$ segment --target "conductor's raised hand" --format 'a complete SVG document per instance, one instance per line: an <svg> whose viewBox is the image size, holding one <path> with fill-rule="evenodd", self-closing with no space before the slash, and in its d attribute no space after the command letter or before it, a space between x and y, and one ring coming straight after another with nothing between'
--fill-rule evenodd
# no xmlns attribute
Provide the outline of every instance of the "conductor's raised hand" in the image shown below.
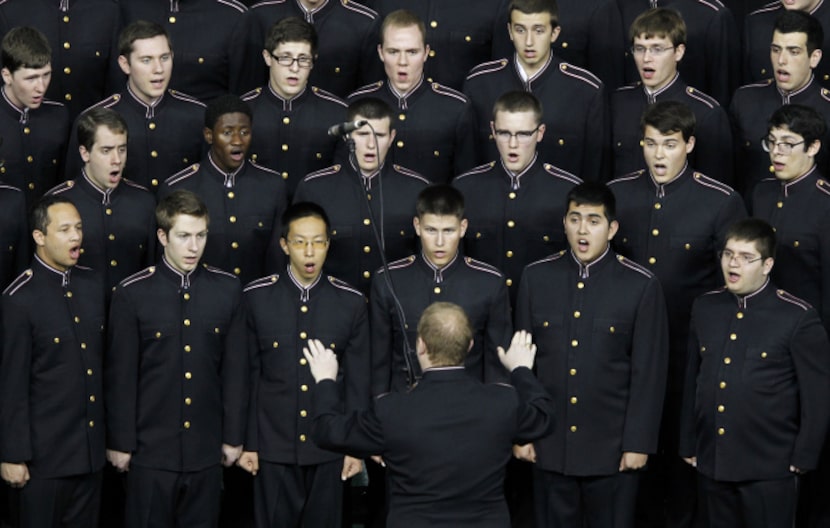
<svg viewBox="0 0 830 528"><path fill-rule="evenodd" d="M329 349L325 348L321 341L316 339L311 339L307 341L308 346L303 348L303 353L308 362L311 373L317 383L327 379L336 380L338 369L338 363L336 355Z"/></svg>
<svg viewBox="0 0 830 528"><path fill-rule="evenodd" d="M515 368L522 367L533 368L536 351L536 345L532 343L532 335L528 332L524 330L518 330L513 337L509 348L506 352L502 347L498 347L498 356L503 366L509 371L513 371Z"/></svg>

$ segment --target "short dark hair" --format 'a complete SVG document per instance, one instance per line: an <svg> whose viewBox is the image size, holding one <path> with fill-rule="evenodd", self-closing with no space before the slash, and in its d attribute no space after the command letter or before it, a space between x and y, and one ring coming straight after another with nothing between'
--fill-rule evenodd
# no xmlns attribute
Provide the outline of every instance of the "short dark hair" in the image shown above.
<svg viewBox="0 0 830 528"><path fill-rule="evenodd" d="M426 31L424 21L418 15L411 11L406 9L399 9L389 13L383 20L380 30L380 44L383 45L385 32L389 27L403 28L415 26L420 33L425 46L426 42Z"/></svg>
<svg viewBox="0 0 830 528"><path fill-rule="evenodd" d="M730 239L754 243L762 258L775 258L776 248L777 241L775 231L773 227L765 221L757 218L747 218L736 222L729 227L724 239L724 243Z"/></svg>
<svg viewBox="0 0 830 528"><path fill-rule="evenodd" d="M455 304L447 302L437 302L428 306L422 313L418 325L417 332L426 347L427 355L433 365L455 366L463 364L468 352L473 335L468 317L462 308Z"/></svg>
<svg viewBox="0 0 830 528"><path fill-rule="evenodd" d="M558 19L558 7L555 0L512 0L508 7L508 17L510 20L513 10L526 14L548 13L550 16L550 22L553 29L559 26Z"/></svg>
<svg viewBox="0 0 830 528"><path fill-rule="evenodd" d="M25 26L13 28L6 33L0 44L0 57L2 61L2 66L12 73L21 68L42 68L51 63L51 48L47 39L43 33L32 27Z"/></svg>
<svg viewBox="0 0 830 528"><path fill-rule="evenodd" d="M695 132L696 120L695 116L691 109L684 103L677 101L660 101L647 107L643 113L640 120L641 132L644 136L646 127L650 126L657 129L661 134L666 135L680 132L684 140L688 142Z"/></svg>
<svg viewBox="0 0 830 528"><path fill-rule="evenodd" d="M380 120L385 119L389 119L390 123L390 130L394 128L394 116L392 108L384 101L375 97L364 97L356 100L349 104L347 111L347 120L352 121L356 120L358 116L368 119L375 119Z"/></svg>
<svg viewBox="0 0 830 528"><path fill-rule="evenodd" d="M496 101L493 107L493 119L495 120L497 112L505 112L514 113L528 111L532 112L538 125L542 122L543 112L543 108L542 104L536 96L529 92L516 90L517 91L509 91L501 95Z"/></svg>
<svg viewBox="0 0 830 528"><path fill-rule="evenodd" d="M106 126L112 133L128 135L128 127L126 122L122 116L117 112L109 108L101 107L93 107L83 112L78 119L76 128L79 144L85 147L87 151L91 151L94 145L96 132L100 126Z"/></svg>
<svg viewBox="0 0 830 528"><path fill-rule="evenodd" d="M568 212L571 201L577 205L602 206L604 209L604 214L609 223L616 219L616 202L614 194L605 184L596 182L584 182L572 188L567 194L565 204L565 211Z"/></svg>
<svg viewBox="0 0 830 528"><path fill-rule="evenodd" d="M195 193L185 190L176 190L171 193L160 200L155 210L156 220L158 228L168 234L175 223L176 217L180 215L187 215L199 218L205 218L207 224L209 224L209 216L207 206Z"/></svg>
<svg viewBox="0 0 830 528"><path fill-rule="evenodd" d="M809 14L802 11L794 10L784 10L776 19L773 30L784 34L793 33L806 33L806 45L808 54L812 54L817 49L822 49L824 36L822 26L818 19Z"/></svg>
<svg viewBox="0 0 830 528"><path fill-rule="evenodd" d="M330 221L324 209L316 203L312 202L298 202L291 205L286 209L281 218L281 238L287 239L290 228L290 224L296 220L309 217L317 218L324 221L327 237L331 230Z"/></svg>
<svg viewBox="0 0 830 528"><path fill-rule="evenodd" d="M219 97L209 102L205 110L205 117L204 126L209 129L213 129L221 116L234 113L241 113L247 115L252 123L253 115L250 106L244 101L236 95L228 94Z"/></svg>
<svg viewBox="0 0 830 528"><path fill-rule="evenodd" d="M459 219L463 219L465 211L464 197L458 189L447 184L435 184L424 188L419 194L416 203L416 214L420 219L426 214L432 214L442 216L454 216Z"/></svg>
<svg viewBox="0 0 830 528"><path fill-rule="evenodd" d="M45 235L47 232L47 227L50 222L48 214L48 210L51 206L59 204L69 204L75 207L72 201L65 196L59 194L57 195L45 195L38 200L32 208L30 215L30 224L33 231L40 231Z"/></svg>
<svg viewBox="0 0 830 528"><path fill-rule="evenodd" d="M647 10L643 12L635 18L630 27L629 34L629 38L632 44L635 38L643 36L646 38L667 38L671 41L673 46L686 45L687 31L686 25L681 15L673 9L659 7Z"/></svg>
<svg viewBox="0 0 830 528"><path fill-rule="evenodd" d="M134 41L139 40L150 39L160 35L165 37L172 52L172 43L169 35L163 26L154 22L143 20L137 20L127 25L120 33L118 39L118 45L119 55L123 56L129 61L130 55L134 50Z"/></svg>
<svg viewBox="0 0 830 528"><path fill-rule="evenodd" d="M264 43L264 49L271 53L282 43L297 42L306 43L310 44L312 56L316 57L318 48L318 36L314 26L299 17L290 16L281 19L273 24L270 29Z"/></svg>
<svg viewBox="0 0 830 528"><path fill-rule="evenodd" d="M795 104L790 104L780 107L769 117L767 130L768 134L773 128L787 127L790 131L804 137L804 143L803 147L806 151L816 141L824 138L827 132L827 124L822 114L810 106Z"/></svg>

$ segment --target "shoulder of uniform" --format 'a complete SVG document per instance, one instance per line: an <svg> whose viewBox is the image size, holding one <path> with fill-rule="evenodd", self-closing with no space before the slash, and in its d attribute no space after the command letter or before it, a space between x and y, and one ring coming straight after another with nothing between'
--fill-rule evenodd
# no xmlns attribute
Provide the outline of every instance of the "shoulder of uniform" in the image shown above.
<svg viewBox="0 0 830 528"><path fill-rule="evenodd" d="M765 79L761 81L740 86L735 92L733 99L739 100L743 96L747 96L755 90L764 89L769 87L773 83L773 79L772 78L768 79Z"/></svg>
<svg viewBox="0 0 830 528"><path fill-rule="evenodd" d="M72 189L75 185L75 180L69 180L63 182L48 190L45 194L48 195L54 195L63 193Z"/></svg>
<svg viewBox="0 0 830 528"><path fill-rule="evenodd" d="M253 168L273 176L281 176L279 172L275 170L259 164L253 159L248 159L247 161L251 166ZM280 177L280 182L283 179Z"/></svg>
<svg viewBox="0 0 830 528"><path fill-rule="evenodd" d="M176 90L171 89L167 92L175 99L198 105L204 108L207 106L195 97Z"/></svg>
<svg viewBox="0 0 830 528"><path fill-rule="evenodd" d="M328 281L335 287L339 289L356 295L362 298L364 297L364 294L346 282L340 279L336 278L332 276L328 276Z"/></svg>
<svg viewBox="0 0 830 528"><path fill-rule="evenodd" d="M250 101L258 97L263 91L263 87L257 87L243 94L240 98L244 101Z"/></svg>
<svg viewBox="0 0 830 528"><path fill-rule="evenodd" d="M612 180L608 182L608 186L623 183L623 182L635 180L645 174L645 169L635 171L631 172Z"/></svg>
<svg viewBox="0 0 830 528"><path fill-rule="evenodd" d="M561 62L558 67L559 71L563 74L581 81L591 86L596 89L600 89L602 86L602 82L598 77L588 70L578 67L566 62Z"/></svg>
<svg viewBox="0 0 830 528"><path fill-rule="evenodd" d="M119 283L119 287L125 287L137 282L147 279L151 277L155 274L156 270L156 266L150 266L125 278Z"/></svg>
<svg viewBox="0 0 830 528"><path fill-rule="evenodd" d="M378 13L372 9L364 5L354 1L350 0L340 0L341 5L346 8L350 10L370 18L373 20L378 17Z"/></svg>
<svg viewBox="0 0 830 528"><path fill-rule="evenodd" d="M821 88L820 92L820 97L826 101L830 102L830 91L826 88Z"/></svg>
<svg viewBox="0 0 830 528"><path fill-rule="evenodd" d="M148 192L150 192L148 188L135 182L131 180L126 178L122 178L122 183L129 187L136 189L142 190Z"/></svg>
<svg viewBox="0 0 830 528"><path fill-rule="evenodd" d="M253 280L244 287L243 291L246 292L252 290L270 286L276 285L279 279L279 274L274 274L268 276Z"/></svg>
<svg viewBox="0 0 830 528"><path fill-rule="evenodd" d="M439 84L441 83L434 82L430 84L432 91L439 95L451 97L467 104L468 98L461 92L452 88Z"/></svg>
<svg viewBox="0 0 830 528"><path fill-rule="evenodd" d="M358 88L347 96L347 99L350 99L361 96L376 92L385 85L383 80L364 85Z"/></svg>
<svg viewBox="0 0 830 528"><path fill-rule="evenodd" d="M726 291L726 287L724 286L719 288L705 292L699 296L702 297L709 296L718 294L722 293Z"/></svg>
<svg viewBox="0 0 830 528"><path fill-rule="evenodd" d="M50 106L56 108L64 108L65 106L64 104L60 102L47 99L42 100L42 105L45 105Z"/></svg>
<svg viewBox="0 0 830 528"><path fill-rule="evenodd" d="M694 172L692 178L694 182L705 187L713 189L722 193L728 196L734 194L735 191L729 186L723 183L713 179L698 172Z"/></svg>
<svg viewBox="0 0 830 528"><path fill-rule="evenodd" d="M0 182L0 189L10 190L15 192L22 193L22 190L17 187Z"/></svg>
<svg viewBox="0 0 830 528"><path fill-rule="evenodd" d="M250 10L251 10L270 5L277 5L286 3L286 0L264 0L251 5Z"/></svg>
<svg viewBox="0 0 830 528"><path fill-rule="evenodd" d="M241 13L244 13L248 11L248 8L242 3L236 0L217 0L218 3L225 5L234 9Z"/></svg>
<svg viewBox="0 0 830 528"><path fill-rule="evenodd" d="M626 267L643 275L648 278L654 278L654 275L648 270L644 267L629 259L621 255L617 255L616 258L619 263Z"/></svg>
<svg viewBox="0 0 830 528"><path fill-rule="evenodd" d="M385 269L389 269L390 271L404 268L409 267L413 265L417 257L415 255L411 255L391 262L384 268L382 267L377 270L376 274L383 273Z"/></svg>
<svg viewBox="0 0 830 528"><path fill-rule="evenodd" d="M619 93L628 92L636 89L640 87L640 83L639 81L634 83L622 86L619 87L615 89L614 93Z"/></svg>
<svg viewBox="0 0 830 528"><path fill-rule="evenodd" d="M803 310L806 311L813 307L806 301L782 289L776 290L776 294L778 298L784 301L792 304L799 307Z"/></svg>
<svg viewBox="0 0 830 528"><path fill-rule="evenodd" d="M562 250L558 252L547 256L535 261L529 263L527 267L531 267L558 260L564 256L567 252L567 250Z"/></svg>
<svg viewBox="0 0 830 528"><path fill-rule="evenodd" d="M177 184L184 180L192 176L197 173L200 167L200 163L195 163L182 170L166 179L164 183L170 186Z"/></svg>
<svg viewBox="0 0 830 528"><path fill-rule="evenodd" d="M495 165L496 161L492 161L487 163L473 168L455 177L456 182L466 177L487 172L491 170Z"/></svg>
<svg viewBox="0 0 830 528"><path fill-rule="evenodd" d="M752 16L770 12L781 8L782 4L777 0L769 3L754 11L750 12L748 16Z"/></svg>
<svg viewBox="0 0 830 528"><path fill-rule="evenodd" d="M109 108L119 103L123 98L121 94L115 93L104 99L99 101L91 106L84 110L84 112L93 108Z"/></svg>
<svg viewBox="0 0 830 528"><path fill-rule="evenodd" d="M429 184L430 182L423 176L419 173L410 169L401 166L393 163L392 167L395 171L405 176L416 179L424 183Z"/></svg>
<svg viewBox="0 0 830 528"><path fill-rule="evenodd" d="M466 78L468 80L478 76L496 72L505 69L510 62L508 58L503 58L482 63L472 68Z"/></svg>
<svg viewBox="0 0 830 528"><path fill-rule="evenodd" d="M31 269L27 269L15 278L3 291L3 295L10 296L14 295L17 291L31 279L33 275L33 271Z"/></svg>
<svg viewBox="0 0 830 528"><path fill-rule="evenodd" d="M233 274L221 269L207 264L203 264L203 267L207 272L226 277L233 279L238 282L238 277Z"/></svg>
<svg viewBox="0 0 830 528"><path fill-rule="evenodd" d="M707 7L716 12L722 11L726 7L718 0L695 0L697 4Z"/></svg>
<svg viewBox="0 0 830 528"><path fill-rule="evenodd" d="M815 185L818 190L823 193L830 196L830 184L825 180L821 178L818 178Z"/></svg>
<svg viewBox="0 0 830 528"><path fill-rule="evenodd" d="M720 106L718 102L712 97L697 89L693 87L687 86L685 90L685 94L690 97L701 102L710 108L714 108Z"/></svg>
<svg viewBox="0 0 830 528"><path fill-rule="evenodd" d="M348 106L344 100L338 96L321 88L312 85L311 89L311 93L318 97L335 103L341 106L346 107Z"/></svg>
<svg viewBox="0 0 830 528"><path fill-rule="evenodd" d="M576 185L583 183L581 179L575 175L550 163L544 163L543 166L544 170L549 174L557 178L565 180Z"/></svg>
<svg viewBox="0 0 830 528"><path fill-rule="evenodd" d="M496 267L484 262L474 259L471 257L465 257L463 260L466 265L470 268L478 271L486 272L501 278L503 275L500 270Z"/></svg>
<svg viewBox="0 0 830 528"><path fill-rule="evenodd" d="M319 178L336 174L341 170L341 164L336 164L329 167L324 168L310 173L305 176L302 181L307 182Z"/></svg>

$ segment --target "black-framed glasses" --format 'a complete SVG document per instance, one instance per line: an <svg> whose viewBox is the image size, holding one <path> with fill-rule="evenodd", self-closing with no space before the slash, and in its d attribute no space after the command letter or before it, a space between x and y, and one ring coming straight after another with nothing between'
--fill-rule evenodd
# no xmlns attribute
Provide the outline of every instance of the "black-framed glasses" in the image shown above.
<svg viewBox="0 0 830 528"><path fill-rule="evenodd" d="M290 67L296 62L300 68L311 68L313 64L313 58L307 56L293 57L285 55L280 56L270 53L271 57L281 66Z"/></svg>
<svg viewBox="0 0 830 528"><path fill-rule="evenodd" d="M787 155L791 153L794 147L805 143L804 140L797 142L777 142L772 138L766 136L760 139L762 147L765 152L771 152L777 148L780 153L784 155Z"/></svg>
<svg viewBox="0 0 830 528"><path fill-rule="evenodd" d="M630 49L631 53L636 56L644 56L647 52L654 56L660 56L669 51L676 48L675 46L665 47L657 45L651 46L634 45Z"/></svg>
<svg viewBox="0 0 830 528"><path fill-rule="evenodd" d="M753 255L745 253L736 253L731 250L725 249L726 250L719 251L718 255L721 260L725 260L730 262L734 259L739 265L747 265L758 261L763 259L763 256L754 257Z"/></svg>
<svg viewBox="0 0 830 528"><path fill-rule="evenodd" d="M496 139L505 142L509 142L514 136L519 144L528 144L534 137L539 128L538 124L537 127L532 130L526 131L518 131L514 133L507 130L497 129L494 132Z"/></svg>

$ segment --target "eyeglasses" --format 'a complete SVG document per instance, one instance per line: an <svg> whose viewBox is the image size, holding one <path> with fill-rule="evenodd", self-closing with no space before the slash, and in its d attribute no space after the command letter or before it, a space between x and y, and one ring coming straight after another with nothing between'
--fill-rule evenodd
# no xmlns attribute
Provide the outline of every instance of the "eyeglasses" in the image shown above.
<svg viewBox="0 0 830 528"><path fill-rule="evenodd" d="M765 152L772 152L777 148L780 153L784 155L787 155L791 153L794 147L805 143L804 139L799 142L775 142L774 138L764 137L760 139L762 147Z"/></svg>
<svg viewBox="0 0 830 528"><path fill-rule="evenodd" d="M278 56L270 53L271 57L281 66L290 67L296 62L300 68L311 68L313 64L313 60L311 57L305 56L296 57L296 58L288 56Z"/></svg>
<svg viewBox="0 0 830 528"><path fill-rule="evenodd" d="M734 259L738 264L742 266L750 264L763 259L763 256L754 257L753 255L745 253L735 253L730 250L723 250L717 253L720 259L730 262Z"/></svg>
<svg viewBox="0 0 830 528"><path fill-rule="evenodd" d="M497 140L505 142L509 142L514 136L519 144L526 144L531 142L539 128L539 126L529 131L518 131L514 133L507 130L496 129L494 134Z"/></svg>
<svg viewBox="0 0 830 528"><path fill-rule="evenodd" d="M665 47L657 45L648 47L640 45L635 45L630 48L631 54L638 56L642 56L646 54L647 51L649 53L653 56L660 56L669 51L676 48L675 46Z"/></svg>
<svg viewBox="0 0 830 528"><path fill-rule="evenodd" d="M312 240L296 239L286 241L288 245L295 249L304 249L310 246L317 250L324 249L329 245L329 239L316 239Z"/></svg>

